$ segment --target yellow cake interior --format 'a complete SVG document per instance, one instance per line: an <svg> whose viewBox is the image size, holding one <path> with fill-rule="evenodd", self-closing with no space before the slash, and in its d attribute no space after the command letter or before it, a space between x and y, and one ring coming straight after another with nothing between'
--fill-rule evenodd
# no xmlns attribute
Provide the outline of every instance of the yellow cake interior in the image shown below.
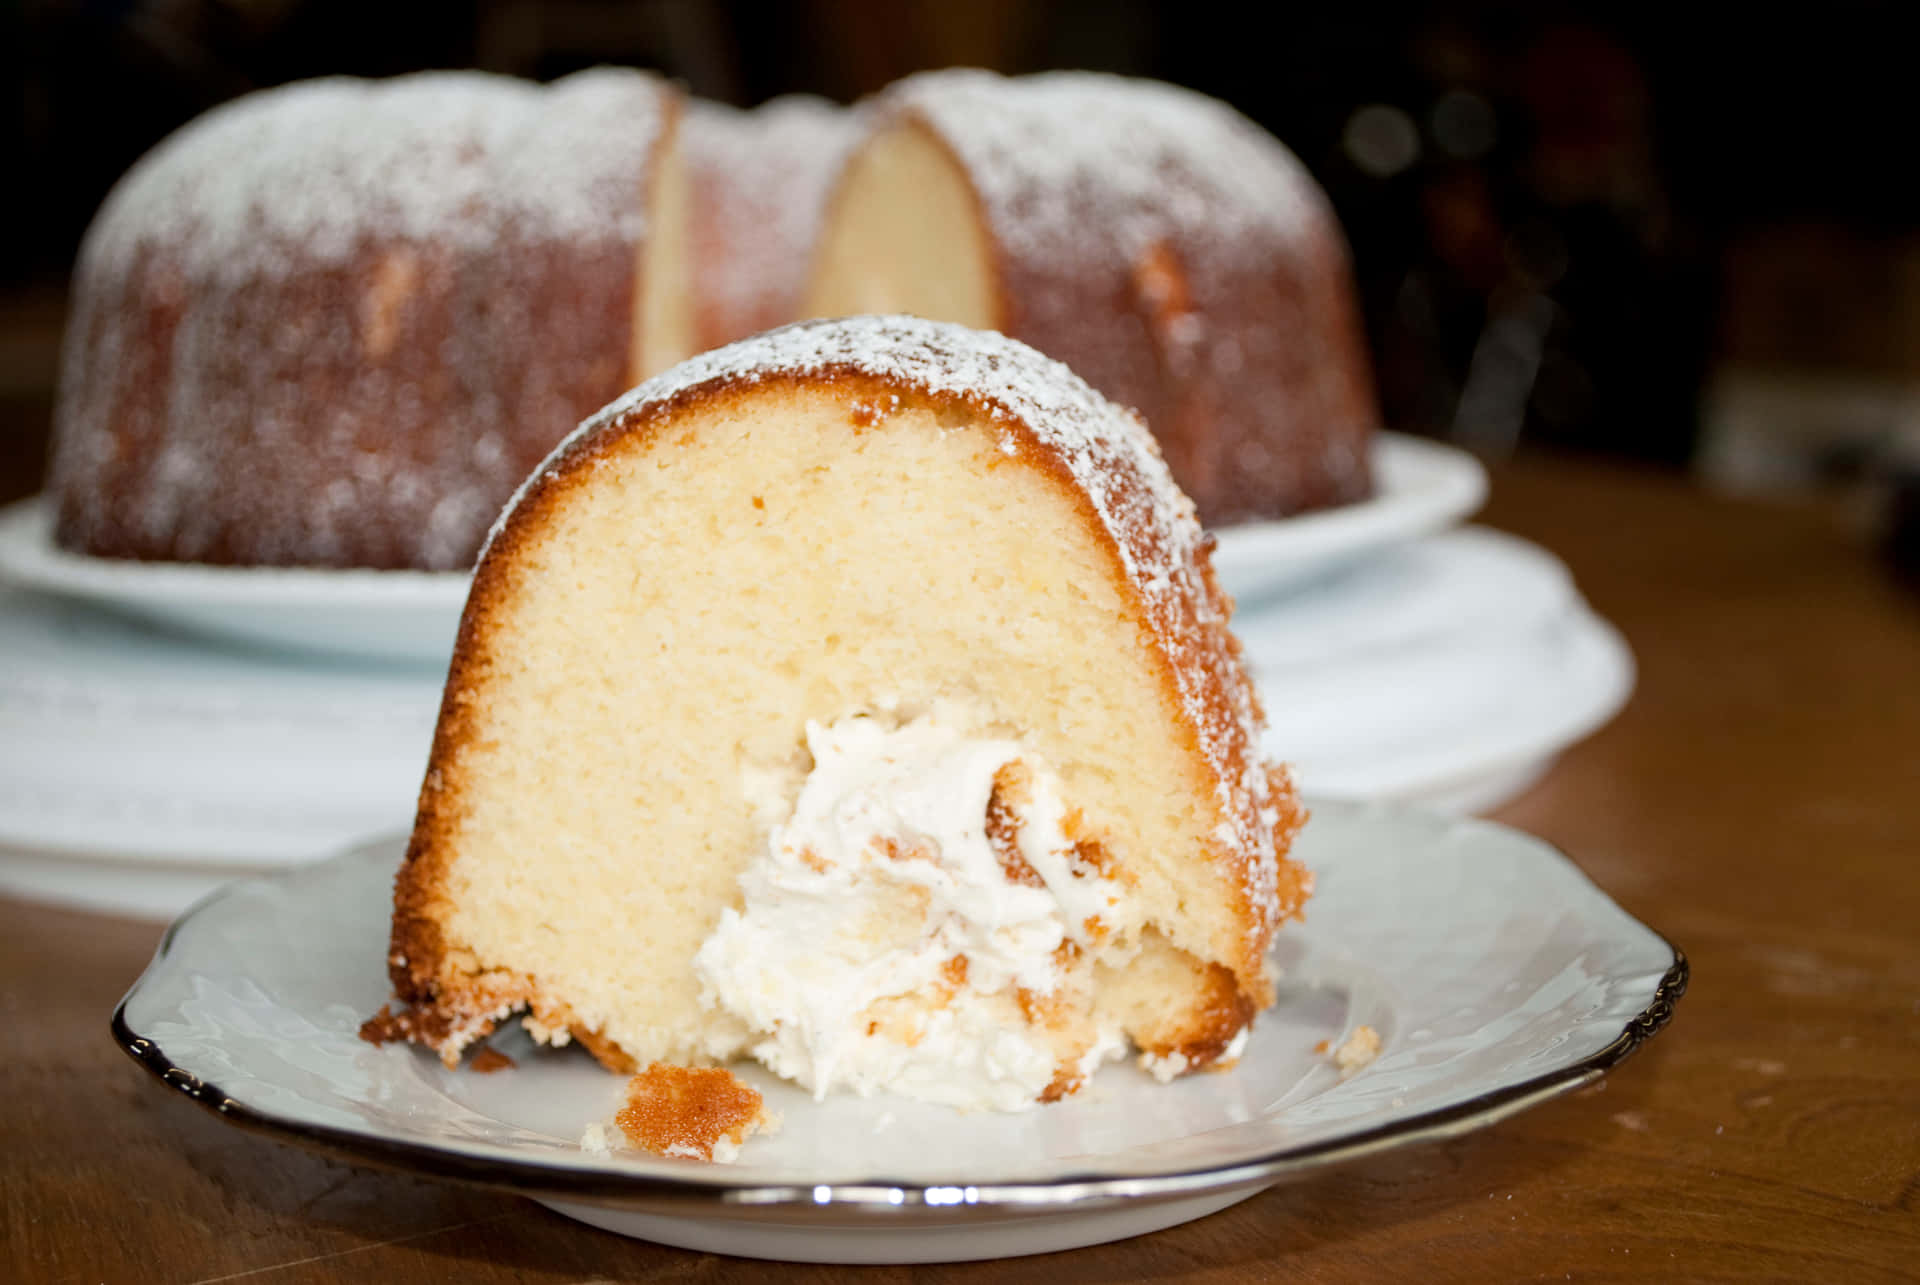
<svg viewBox="0 0 1920 1285"><path fill-rule="evenodd" d="M962 167L933 133L909 121L888 127L866 142L850 160L828 213L803 314L812 317L902 313L984 329L997 329L1003 320L994 277L991 245L974 190Z"/></svg>
<svg viewBox="0 0 1920 1285"><path fill-rule="evenodd" d="M696 351L690 238L689 233L690 193L678 121L670 127L656 153L644 196L646 230L639 240L629 378L636 383L672 366Z"/></svg>
<svg viewBox="0 0 1920 1285"><path fill-rule="evenodd" d="M705 1004L691 962L728 908L741 906L741 875L768 844L764 783L807 777L807 728L865 715L899 726L937 707L981 736L1011 740L1053 773L1077 831L1099 846L1128 892L1125 913L1086 954L1055 1004L1020 1002L1038 1037L1083 1053L1094 1027L1116 1023L1148 1051L1226 1040L1252 1013L1224 966L1247 934L1247 904L1212 836L1222 820L1213 782L1180 715L1169 669L1083 493L1015 448L1007 426L968 408L846 384L776 382L710 397L615 439L590 466L567 473L520 521L489 600L470 609L472 651L457 746L428 787L454 803L433 840L449 855L433 899L446 946L441 987L463 976L532 985L535 1034L590 1033L637 1063L719 1061L751 1048L755 1037L736 1017Z"/></svg>

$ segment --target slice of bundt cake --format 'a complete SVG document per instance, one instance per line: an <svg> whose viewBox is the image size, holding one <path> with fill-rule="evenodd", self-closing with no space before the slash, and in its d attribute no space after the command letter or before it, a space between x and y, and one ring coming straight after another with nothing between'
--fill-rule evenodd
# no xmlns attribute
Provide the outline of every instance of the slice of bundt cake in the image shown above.
<svg viewBox="0 0 1920 1285"><path fill-rule="evenodd" d="M579 1039L612 1069L752 1056L815 1091L885 1089L955 1105L1015 1108L1065 1095L1130 1041L1160 1076L1233 1060L1254 1014L1274 998L1265 951L1276 925L1301 907L1310 879L1285 853L1303 814L1284 771L1259 759L1260 714L1195 517L1139 419L1102 399L1063 366L1006 337L912 319L871 317L793 325L690 360L592 417L534 473L492 533L467 604L396 902L390 968L402 1009L371 1021L369 1036L415 1038L449 1061L517 1010L538 1040Z"/></svg>
<svg viewBox="0 0 1920 1285"><path fill-rule="evenodd" d="M901 312L1002 331L1070 365L1101 393L1147 416L1175 476L1211 527L1362 499L1371 490L1366 451L1379 419L1345 239L1325 194L1282 143L1222 102L1166 84L1075 71L1009 78L974 69L909 76L881 95L872 108L873 130L846 164L822 235L805 315Z"/></svg>

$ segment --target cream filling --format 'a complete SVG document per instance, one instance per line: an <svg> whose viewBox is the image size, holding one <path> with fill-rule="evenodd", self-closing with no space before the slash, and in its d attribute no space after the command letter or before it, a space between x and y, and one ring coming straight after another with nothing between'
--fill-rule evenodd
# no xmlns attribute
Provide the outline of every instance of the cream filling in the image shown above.
<svg viewBox="0 0 1920 1285"><path fill-rule="evenodd" d="M792 797L791 812L773 822L766 848L741 876L742 906L726 910L694 959L705 1002L740 1018L757 1037L749 1051L768 1068L822 1096L842 1087L866 1096L880 1089L961 1108L1014 1110L1033 1105L1067 1067L1083 1077L1127 1047L1121 1030L1094 1028L1087 1003L1094 958L1120 951L1114 929L1131 922L1124 885L1083 861L1066 831L1068 813L1053 775L1014 741L970 735L951 714L938 712L895 727L864 715L806 729L813 765L797 793L761 805L775 817ZM998 774L1015 763L1018 786L1002 792L1003 821L996 835L988 817ZM1051 1000L1069 1015L1041 1022Z"/></svg>

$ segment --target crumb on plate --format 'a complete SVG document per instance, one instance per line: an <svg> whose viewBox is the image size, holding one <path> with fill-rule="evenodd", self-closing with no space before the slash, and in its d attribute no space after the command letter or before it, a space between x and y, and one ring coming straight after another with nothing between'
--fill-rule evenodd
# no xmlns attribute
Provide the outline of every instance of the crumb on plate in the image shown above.
<svg viewBox="0 0 1920 1285"><path fill-rule="evenodd" d="M1332 1054L1335 1065L1343 1076L1351 1075L1368 1065L1379 1055L1383 1043L1377 1032L1370 1025L1360 1025L1353 1030ZM1325 1048L1324 1040L1320 1047Z"/></svg>
<svg viewBox="0 0 1920 1285"><path fill-rule="evenodd" d="M761 1094L723 1068L677 1066L656 1062L630 1079L625 1104L615 1116L612 1127L601 1121L589 1125L581 1139L582 1150L602 1154L627 1147L672 1157L727 1163L735 1159L747 1136L777 1131L779 1118L766 1110Z"/></svg>

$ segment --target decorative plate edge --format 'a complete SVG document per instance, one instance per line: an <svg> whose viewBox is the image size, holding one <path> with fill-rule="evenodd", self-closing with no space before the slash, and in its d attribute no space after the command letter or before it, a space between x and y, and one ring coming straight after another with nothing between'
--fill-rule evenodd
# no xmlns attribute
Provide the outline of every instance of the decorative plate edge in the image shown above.
<svg viewBox="0 0 1920 1285"><path fill-rule="evenodd" d="M1594 1082L1629 1058L1668 1024L1691 979L1688 958L1669 938L1649 928L1673 957L1645 1008L1629 1020L1614 1040L1576 1063L1494 1089L1465 1101L1352 1134L1230 1166L1130 1177L1073 1174L1043 1181L963 1186L877 1179L861 1183L738 1185L597 1169L558 1169L516 1159L484 1158L331 1126L289 1120L241 1103L218 1086L175 1064L156 1042L133 1031L126 1019L127 1004L170 950L181 927L229 894L231 884L203 897L167 927L146 969L116 1006L110 1025L116 1044L157 1080L238 1127L351 1161L529 1196L551 1196L627 1208L724 1206L743 1216L832 1209L844 1215L894 1217L906 1210L932 1210L951 1220L1015 1211L1042 1212L1067 1206L1094 1208L1143 1199L1159 1201L1272 1184L1403 1147L1445 1140L1484 1128Z"/></svg>

